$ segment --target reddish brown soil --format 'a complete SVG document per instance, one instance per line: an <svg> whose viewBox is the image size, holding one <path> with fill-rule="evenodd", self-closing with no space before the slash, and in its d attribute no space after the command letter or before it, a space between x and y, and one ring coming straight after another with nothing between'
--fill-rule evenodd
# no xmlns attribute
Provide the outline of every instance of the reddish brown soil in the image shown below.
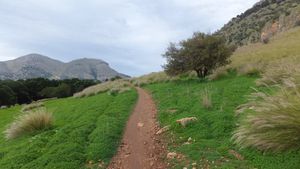
<svg viewBox="0 0 300 169"><path fill-rule="evenodd" d="M151 97L147 92L140 88L137 88L139 98L135 108L131 115L126 127L122 142L119 148L117 155L113 159L108 168L109 169L163 169L167 168L163 160L165 156L164 146L159 137L155 134L159 129L156 120L157 109Z"/></svg>

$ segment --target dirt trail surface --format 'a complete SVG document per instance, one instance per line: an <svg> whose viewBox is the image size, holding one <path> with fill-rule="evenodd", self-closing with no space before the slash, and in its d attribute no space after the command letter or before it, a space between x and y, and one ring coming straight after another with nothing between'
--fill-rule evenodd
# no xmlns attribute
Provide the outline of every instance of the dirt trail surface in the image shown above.
<svg viewBox="0 0 300 169"><path fill-rule="evenodd" d="M164 147L162 143L156 133L159 129L156 120L157 109L151 97L147 92L140 88L137 88L139 98L135 108L131 115L126 127L122 142L119 148L117 155L113 158L111 163L107 169L163 169L167 168L163 161L165 154Z"/></svg>

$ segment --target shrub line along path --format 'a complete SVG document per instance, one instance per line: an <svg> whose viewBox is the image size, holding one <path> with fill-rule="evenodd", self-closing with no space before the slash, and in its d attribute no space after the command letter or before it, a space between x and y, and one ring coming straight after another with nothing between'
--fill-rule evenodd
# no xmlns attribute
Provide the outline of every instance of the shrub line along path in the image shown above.
<svg viewBox="0 0 300 169"><path fill-rule="evenodd" d="M165 156L165 147L156 133L159 129L156 119L157 110L154 102L149 94L144 90L138 87L137 89L139 96L137 103L128 121L123 137L121 144L116 155L112 160L108 168L109 169L165 169L166 165L164 164L163 159Z"/></svg>

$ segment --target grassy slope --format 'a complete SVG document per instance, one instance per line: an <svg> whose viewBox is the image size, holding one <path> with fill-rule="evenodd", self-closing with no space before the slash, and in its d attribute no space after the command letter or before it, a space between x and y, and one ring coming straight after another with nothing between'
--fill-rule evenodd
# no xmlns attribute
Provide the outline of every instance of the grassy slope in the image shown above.
<svg viewBox="0 0 300 169"><path fill-rule="evenodd" d="M250 65L256 69L263 72L267 68L266 66L274 63L274 61L281 59L287 59L293 57L298 58L299 62L300 54L300 28L298 27L285 32L281 33L274 37L269 44L265 44L259 43L245 46L238 49L231 58L232 62L229 67L237 69L248 67L246 65Z"/></svg>
<svg viewBox="0 0 300 169"><path fill-rule="evenodd" d="M247 168L280 169L284 168L289 169L293 169L299 167L300 161L300 153L296 152L292 153L274 154L263 154L254 150L248 149L240 150L232 144L231 139L232 134L237 122L234 111L237 106L246 102L246 96L254 91L250 88L255 86L255 77L236 77L232 75L228 77L212 82L200 82L196 80L184 81L156 84L146 86L153 94L159 108L159 120L163 126L167 125L171 125L171 131L168 133L172 139L169 139L169 150L184 154L188 159L180 164L173 161L178 169L189 165L196 161L199 168L207 168L207 166L219 168ZM202 107L201 100L201 92L207 87L212 93L213 108L210 111ZM180 127L175 121L179 118L196 116L200 121L185 128ZM245 160L237 160L234 156L229 153L229 150L235 150L245 157ZM189 145L182 145L187 141L190 136L196 141ZM171 109L179 110L173 114L167 111Z"/></svg>
<svg viewBox="0 0 300 169"><path fill-rule="evenodd" d="M115 96L111 96L105 93L96 96L79 99L71 98L50 101L46 102L46 106L50 111L54 113L55 123L55 127L49 131L45 131L34 136L28 135L13 141L5 141L2 133L6 125L12 121L14 116L18 114L20 107L16 107L5 110L0 110L0 146L0 168L7 169L51 169L58 168L65 169L86 168L88 161L96 161L101 160L107 163L116 151L125 123L136 100L137 96L136 91L131 91ZM98 166L97 162L94 167Z"/></svg>

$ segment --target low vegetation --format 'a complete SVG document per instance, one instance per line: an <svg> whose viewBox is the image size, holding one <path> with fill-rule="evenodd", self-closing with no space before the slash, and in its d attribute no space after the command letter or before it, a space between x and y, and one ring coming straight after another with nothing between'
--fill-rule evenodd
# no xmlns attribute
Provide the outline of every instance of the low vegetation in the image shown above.
<svg viewBox="0 0 300 169"><path fill-rule="evenodd" d="M262 78L257 81L258 86L259 85L276 85L278 84L290 87L294 85L293 83L299 84L300 82L300 53L298 57L294 56L286 58L279 59L273 62L273 64L267 66L262 74Z"/></svg>
<svg viewBox="0 0 300 169"><path fill-rule="evenodd" d="M27 133L15 139L7 141L3 132L7 129L7 125L11 124L14 120L14 117L23 117L18 119L24 119L21 111L20 113L21 106L12 107L4 110L0 110L0 164L0 168L7 169L63 169L74 169L105 168L112 157L116 152L121 139L123 130L129 115L137 99L137 94L134 90L130 90L121 94L113 95L109 95L105 93L90 97L82 98L69 98L44 101L45 108L50 112L52 112L52 116L55 120L52 127L48 129L32 133ZM31 112L23 116L31 116Z"/></svg>
<svg viewBox="0 0 300 169"><path fill-rule="evenodd" d="M136 86L142 86L147 84L160 83L167 82L175 80L177 80L180 78L178 77L173 77L169 76L164 72L154 72L152 73L151 73L147 75L145 75L135 78L132 79L132 84Z"/></svg>
<svg viewBox="0 0 300 169"><path fill-rule="evenodd" d="M204 108L209 109L213 107L212 98L210 97L212 97L209 89L207 88L206 87L202 93L202 103L203 107L206 107Z"/></svg>
<svg viewBox="0 0 300 169"><path fill-rule="evenodd" d="M209 81L210 80L216 80L221 78L224 77L229 74L230 70L229 70L228 66L222 66L217 68L208 76Z"/></svg>
<svg viewBox="0 0 300 169"><path fill-rule="evenodd" d="M131 90L131 83L127 80L121 79L117 79L119 80L109 81L105 82L100 84L89 87L80 92L74 94L74 97L78 98L83 97L87 97L95 95L100 93L107 92L110 94L122 93L126 91Z"/></svg>
<svg viewBox="0 0 300 169"><path fill-rule="evenodd" d="M33 103L26 105L23 106L21 110L23 112L31 111L31 110L39 108L44 107L44 103L42 102L33 102Z"/></svg>

